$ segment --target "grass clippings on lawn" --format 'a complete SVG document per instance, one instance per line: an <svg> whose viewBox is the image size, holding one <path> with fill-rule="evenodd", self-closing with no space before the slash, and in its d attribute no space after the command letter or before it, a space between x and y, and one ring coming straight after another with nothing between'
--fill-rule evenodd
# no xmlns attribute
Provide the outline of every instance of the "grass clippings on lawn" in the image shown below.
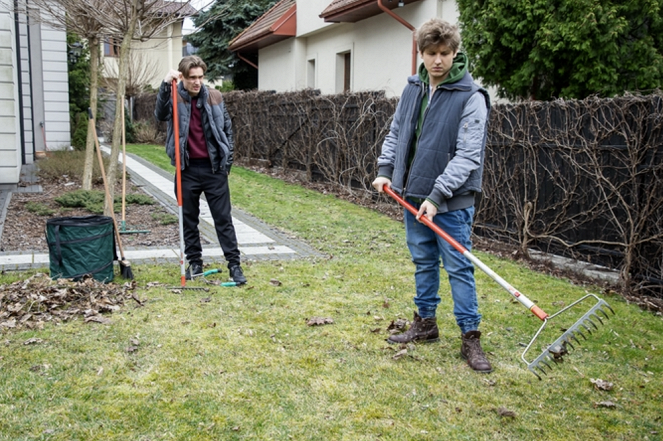
<svg viewBox="0 0 663 441"><path fill-rule="evenodd" d="M370 210L236 167L230 176L233 204L325 253L326 258L279 261L243 262L249 283L242 287L225 288L194 280L186 286L210 287L210 291L172 291L161 284L178 284L179 265L134 265L137 299L111 315L113 324L86 324L82 318L33 330L3 330L0 339L0 439L5 440L167 440L338 440L485 439L608 440L661 439L663 319L590 285L573 285L569 281L533 272L520 264L478 252L479 258L551 314L590 292L605 298L617 313L541 381L527 371L519 356L541 323L482 272L477 275L484 347L496 371L488 375L473 373L459 354L460 336L453 317L448 282L441 283L442 302L438 310L440 343L398 346L385 343L391 327L412 318L413 266L405 246L403 224ZM0 285L31 277L31 273L8 273L0 277ZM567 323L561 321L549 327L550 334L560 335ZM573 308L565 319L573 323L584 311ZM538 351L550 337L544 335Z"/></svg>

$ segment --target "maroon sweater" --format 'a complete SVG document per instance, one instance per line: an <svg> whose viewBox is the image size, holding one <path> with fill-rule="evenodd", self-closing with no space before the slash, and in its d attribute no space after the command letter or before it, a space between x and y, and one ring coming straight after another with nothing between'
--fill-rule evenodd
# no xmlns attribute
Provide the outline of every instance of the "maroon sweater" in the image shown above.
<svg viewBox="0 0 663 441"><path fill-rule="evenodd" d="M209 158L209 154L206 143L201 116L201 112L197 105L198 101L198 97L193 97L191 101L191 115L189 129L188 145L189 157L193 159L198 159Z"/></svg>

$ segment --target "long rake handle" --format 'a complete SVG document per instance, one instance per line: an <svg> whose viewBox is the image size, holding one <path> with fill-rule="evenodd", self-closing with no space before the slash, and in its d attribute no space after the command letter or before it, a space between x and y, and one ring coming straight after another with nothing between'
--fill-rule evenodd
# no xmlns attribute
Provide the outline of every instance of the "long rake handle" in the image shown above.
<svg viewBox="0 0 663 441"><path fill-rule="evenodd" d="M177 194L179 225L180 251L181 282L181 286L184 287L186 283L184 259L184 245L183 222L183 210L182 206L183 202L182 195L181 166L181 161L179 135L179 123L177 107L177 80L173 79L171 84L172 94L173 115L174 141L175 146Z"/></svg>
<svg viewBox="0 0 663 441"><path fill-rule="evenodd" d="M517 290L492 270L446 232L425 216L421 216L420 220L446 241L477 267L479 268L512 295L515 299L532 312L535 316L544 321L550 316L535 304L528 298ZM419 211L415 208L386 185L382 189L416 217Z"/></svg>
<svg viewBox="0 0 663 441"><path fill-rule="evenodd" d="M126 195L126 131L124 103L124 96L122 96L121 119L122 117L122 151L123 155L122 164L122 203L121 207L122 213L122 224L123 230L125 227Z"/></svg>
<svg viewBox="0 0 663 441"><path fill-rule="evenodd" d="M110 205L110 216L114 225L115 235L120 253L121 260L125 261L124 252L120 235L114 212L114 201L110 199L110 194L105 172L103 160L98 138L93 114L91 108L88 108L89 122L90 128L92 131L95 143L100 170L105 191L106 199Z"/></svg>

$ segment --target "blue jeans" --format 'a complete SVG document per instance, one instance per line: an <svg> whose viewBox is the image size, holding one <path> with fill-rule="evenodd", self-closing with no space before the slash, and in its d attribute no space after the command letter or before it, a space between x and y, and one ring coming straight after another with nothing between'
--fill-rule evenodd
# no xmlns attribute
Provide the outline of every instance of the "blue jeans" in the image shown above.
<svg viewBox="0 0 663 441"><path fill-rule="evenodd" d="M405 209L405 223L407 244L416 268L415 274L416 294L414 301L422 318L435 317L437 306L441 300L438 293L440 284L440 257L448 275L454 306L453 310L457 323L463 334L469 331L477 330L482 317L479 313L474 275L474 267L470 261L427 226L417 221L414 215ZM474 213L474 206L466 209L457 210L436 215L433 220L441 228L466 248L471 250L471 229ZM420 204L410 201L409 202L418 209Z"/></svg>

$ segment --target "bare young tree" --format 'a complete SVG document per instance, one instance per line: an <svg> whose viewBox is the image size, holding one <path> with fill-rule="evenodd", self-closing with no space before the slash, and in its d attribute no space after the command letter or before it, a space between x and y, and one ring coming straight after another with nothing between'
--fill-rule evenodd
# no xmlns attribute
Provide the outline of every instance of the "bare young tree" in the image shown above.
<svg viewBox="0 0 663 441"><path fill-rule="evenodd" d="M96 114L98 99L98 77L100 61L100 41L105 32L104 27L97 12L106 0L16 0L14 12L31 23L45 23L53 29L76 33L80 37L87 39L90 53L90 106L94 114ZM94 159L94 141L92 132L88 130L86 145L86 151L82 187L88 191L91 187L92 174Z"/></svg>
<svg viewBox="0 0 663 441"><path fill-rule="evenodd" d="M124 123L122 116L123 98L126 94L131 45L132 41L146 41L158 34L168 26L186 16L196 12L189 0L180 2L159 0L103 0L103 9L96 12L108 35L121 40L118 64L118 72L116 94L116 105L112 136L110 162L107 173L108 182L115 182L117 174L122 127ZM114 187L110 186L108 199L106 203L106 211L113 207Z"/></svg>
<svg viewBox="0 0 663 441"><path fill-rule="evenodd" d="M127 63L127 73L125 87L125 97L129 98L137 96L144 91L146 87L160 75L158 62L156 59L145 56L144 52L131 48L129 52ZM114 65L104 66L100 82L102 86L106 89L113 92L117 92L119 73L118 66Z"/></svg>

